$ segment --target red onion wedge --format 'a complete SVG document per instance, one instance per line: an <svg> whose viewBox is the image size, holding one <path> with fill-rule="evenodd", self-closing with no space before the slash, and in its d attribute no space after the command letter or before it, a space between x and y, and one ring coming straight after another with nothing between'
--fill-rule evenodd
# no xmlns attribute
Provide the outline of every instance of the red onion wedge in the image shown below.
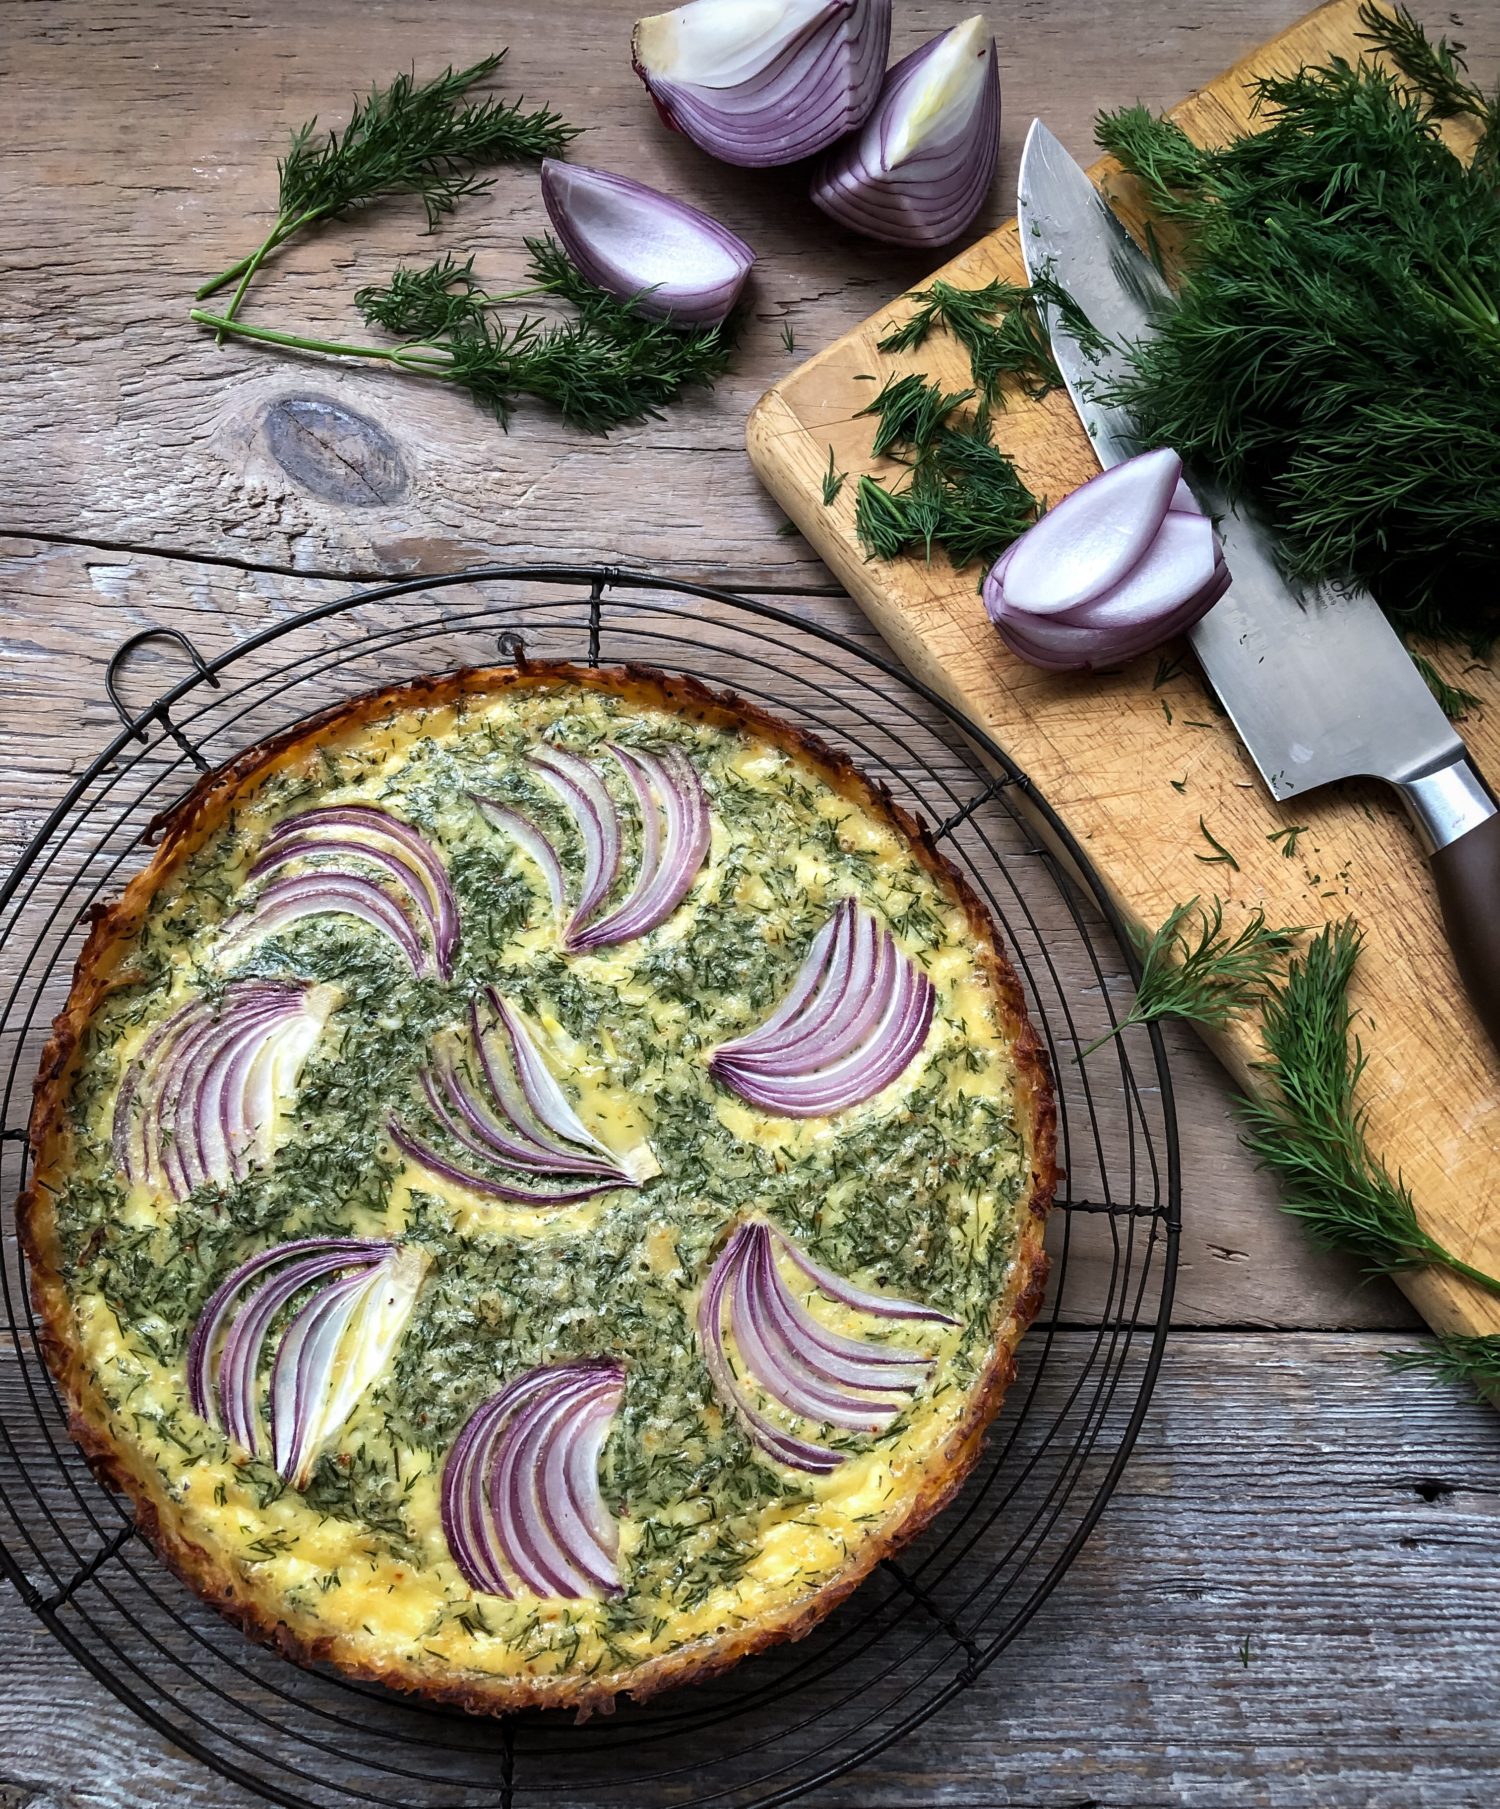
<svg viewBox="0 0 1500 1809"><path fill-rule="evenodd" d="M541 182L547 213L569 258L590 281L648 316L683 326L707 326L721 323L734 309L756 257L751 247L709 215L630 178L551 158L543 160Z"/></svg>
<svg viewBox="0 0 1500 1809"><path fill-rule="evenodd" d="M874 108L865 124L829 152L811 184L811 200L828 215L856 232L888 243L924 247L944 245L964 231L977 215L991 184L998 161L1001 101L995 45L982 14L977 14L919 48L888 71Z"/></svg>
<svg viewBox="0 0 1500 1809"><path fill-rule="evenodd" d="M568 809L584 844L584 870L578 900L563 929L563 946L571 952L583 952L642 937L668 919L686 897L708 854L711 840L711 816L706 794L692 762L678 749L659 755L643 749L611 745L609 752L622 771L636 803L640 826L639 860L630 891L612 910L591 923L619 874L621 842L620 815L596 764L560 749L542 748L531 758ZM559 920L564 912L565 885L562 866L553 844L528 817L496 801L477 796L474 801L489 822L511 835L541 871Z"/></svg>
<svg viewBox="0 0 1500 1809"><path fill-rule="evenodd" d="M570 1203L624 1187L633 1188L660 1171L650 1147L643 1142L619 1156L582 1122L551 1070L537 1040L518 1011L491 988L487 990L488 1026L477 1001L471 1007L468 1045L456 1058L441 1050L419 1078L429 1115L465 1157L443 1153L395 1119L388 1125L389 1135L402 1153L441 1178L466 1187L486 1197L535 1206ZM489 1171L496 1167L511 1171L497 1176Z"/></svg>
<svg viewBox="0 0 1500 1809"><path fill-rule="evenodd" d="M890 932L846 898L815 940L786 1000L758 1030L720 1045L710 1058L710 1070L720 1082L768 1112L795 1117L828 1116L875 1096L903 1073L925 1043L935 1009L936 993L931 981L899 948Z"/></svg>
<svg viewBox="0 0 1500 1809"><path fill-rule="evenodd" d="M338 1433L362 1396L385 1370L407 1324L429 1262L419 1248L372 1240L307 1238L284 1243L253 1257L233 1271L208 1300L191 1335L187 1359L188 1394L194 1412L255 1458L265 1455L259 1400L262 1359L271 1326L298 1295L315 1288L280 1333L269 1382L270 1462L291 1486L304 1488L319 1454Z"/></svg>
<svg viewBox="0 0 1500 1809"><path fill-rule="evenodd" d="M267 880L245 920L230 931L229 943L277 930L304 917L331 912L351 915L394 940L418 974L429 971L450 978L459 939L458 907L443 863L426 839L410 825L378 806L319 806L284 819L273 829L247 876L251 881ZM390 891L359 871L360 864L375 868L393 886ZM293 877L270 878L292 863L311 863Z"/></svg>
<svg viewBox="0 0 1500 1809"><path fill-rule="evenodd" d="M665 123L720 160L745 167L782 165L816 154L865 120L878 95L889 47L891 0L691 0L688 5L637 22L632 39L632 61Z"/></svg>
<svg viewBox="0 0 1500 1809"><path fill-rule="evenodd" d="M1217 536L1182 481L1180 461L1170 449L1160 449L1115 466L1068 496L1007 550L986 578L983 588L985 607L1006 645L1027 662L1052 671L1115 665L1158 646L1193 625L1223 595L1230 581Z"/></svg>
<svg viewBox="0 0 1500 1809"><path fill-rule="evenodd" d="M443 1468L440 1515L450 1554L466 1582L476 1591L510 1597L520 1588L550 1599L598 1598L620 1592L618 1526L604 1502L598 1474L603 1448L624 1394L624 1371L616 1361L584 1358L533 1369L479 1406L457 1437Z"/></svg>
<svg viewBox="0 0 1500 1809"><path fill-rule="evenodd" d="M776 1264L777 1251L783 1251L825 1294L876 1317L958 1323L942 1311L857 1289L814 1262L780 1231L762 1220L745 1220L732 1234L707 1276L697 1318L700 1342L715 1389L741 1420L754 1443L776 1460L813 1473L830 1472L845 1460L843 1452L785 1430L754 1403L747 1381L792 1416L822 1426L877 1433L886 1430L926 1380L935 1359L925 1354L834 1333L807 1311ZM726 1339L731 1334L745 1379L732 1364Z"/></svg>
<svg viewBox="0 0 1500 1809"><path fill-rule="evenodd" d="M272 1159L281 1136L280 1110L295 1094L301 1069L319 1037L338 995L333 987L248 979L229 983L221 998L193 997L154 1030L128 1068L117 1097L112 1126L112 1149L124 1180L180 1200L206 1184L226 1188Z"/></svg>

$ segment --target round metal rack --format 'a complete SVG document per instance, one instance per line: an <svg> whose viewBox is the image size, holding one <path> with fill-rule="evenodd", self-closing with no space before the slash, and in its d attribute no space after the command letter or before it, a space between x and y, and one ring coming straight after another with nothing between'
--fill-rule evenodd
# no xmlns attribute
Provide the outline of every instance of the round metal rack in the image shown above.
<svg viewBox="0 0 1500 1809"><path fill-rule="evenodd" d="M63 1000L87 913L141 864L153 822L197 777L261 738L343 699L417 674L531 658L648 664L733 690L818 733L930 824L941 846L987 900L1023 980L1057 1078L1062 1194L1048 1234L1053 1283L1003 1411L961 1499L804 1641L757 1656L721 1679L578 1724L550 1714L479 1720L290 1663L249 1643L166 1571L80 1457L42 1360L10 1218L0 1252L5 1330L0 1349L0 1569L55 1637L145 1722L227 1778L296 1809L359 1804L499 1809L536 1801L626 1809L716 1804L746 1809L787 1802L871 1759L969 1687L1033 1618L1083 1543L1119 1478L1151 1394L1165 1338L1177 1253L1180 1178L1169 1072L1156 1028L1131 1028L1082 1062L1079 1052L1116 1022L1114 992L1128 992L1135 968L1118 917L1084 856L1020 770L986 734L883 657L873 639L839 632L847 608L813 599L786 609L704 587L609 569L494 568L387 585L294 614L215 655L173 628L145 629L111 660L106 691L125 726L50 812L0 893L0 1193L6 1213L26 1178L25 1114L47 1024ZM158 691L136 714L124 699Z"/></svg>

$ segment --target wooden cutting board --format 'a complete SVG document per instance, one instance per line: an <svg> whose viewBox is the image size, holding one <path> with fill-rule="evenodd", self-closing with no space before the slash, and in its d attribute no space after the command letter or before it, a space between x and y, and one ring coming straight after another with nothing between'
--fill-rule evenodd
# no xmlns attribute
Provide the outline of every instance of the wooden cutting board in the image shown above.
<svg viewBox="0 0 1500 1809"><path fill-rule="evenodd" d="M1362 1085L1372 1143L1410 1183L1424 1225L1460 1257L1500 1275L1500 1064L1464 1000L1442 933L1426 868L1399 804L1379 785L1334 786L1285 808L1271 800L1237 738L1209 702L1193 662L1158 686L1155 654L1110 677L1043 674L1008 655L984 618L972 571L957 576L942 558L867 563L854 537L852 477L830 509L820 495L831 448L838 471L895 473L869 456L872 421L855 417L889 372L922 368L951 390L968 386L965 355L941 332L915 357L880 353L875 342L911 305L898 299L768 391L751 416L747 444L758 474L910 669L978 721L1028 773L1080 842L1130 919L1154 928L1177 901L1219 893L1232 926L1258 904L1272 923L1313 925L1353 913L1367 935L1353 993L1369 1063ZM1335 55L1358 56L1357 0L1332 0L1172 111L1195 140L1220 143L1250 124L1249 80ZM996 434L1036 494L1054 501L1099 469L1067 398L1059 392L1039 404L1013 399ZM1500 1299L1430 1269L1404 1279L1405 1290L1434 1327L1500 1333ZM1485 699L1461 726L1482 767L1500 780L1500 678L1445 649L1432 653L1438 667ZM1025 280L1014 221L970 248L938 273L959 284ZM1259 1048L1253 1022L1210 1040L1238 1082L1248 1085ZM1092 170L1133 226L1142 218L1131 181L1108 159ZM1200 818L1239 863L1212 865ZM1293 823L1306 825L1289 859L1271 835Z"/></svg>

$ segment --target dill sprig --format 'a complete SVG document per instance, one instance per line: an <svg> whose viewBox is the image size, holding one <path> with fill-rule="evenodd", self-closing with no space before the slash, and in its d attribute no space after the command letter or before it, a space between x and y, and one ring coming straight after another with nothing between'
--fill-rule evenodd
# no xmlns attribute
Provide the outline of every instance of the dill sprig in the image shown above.
<svg viewBox="0 0 1500 1809"><path fill-rule="evenodd" d="M1482 707L1483 699L1475 693L1444 678L1432 661L1419 652L1411 651L1411 657L1418 671L1445 715L1451 720L1460 720L1472 710Z"/></svg>
<svg viewBox="0 0 1500 1809"><path fill-rule="evenodd" d="M587 282L550 238L526 239L534 285L515 294L542 295L571 303L577 317L557 324L529 315L508 326L493 319L489 310L496 301L515 298L483 295L471 267L446 257L424 271L399 272L385 288L362 291L361 309L372 322L418 333L395 347L351 344L250 325L195 308L192 319L244 339L339 357L382 362L404 372L461 386L506 425L515 402L525 394L553 405L568 422L592 433L651 416L691 385L710 386L725 368L734 345L734 323L682 331Z"/></svg>
<svg viewBox="0 0 1500 1809"><path fill-rule="evenodd" d="M889 377L873 400L857 412L858 416L875 415L879 417L871 449L874 456L883 456L895 446L905 444L920 452L930 446L940 426L958 405L974 396L974 390L946 393L917 373Z"/></svg>
<svg viewBox="0 0 1500 1809"><path fill-rule="evenodd" d="M830 444L828 464L822 478L822 500L825 507L831 507L838 497L846 480L845 474L838 472L836 468L834 448Z"/></svg>
<svg viewBox="0 0 1500 1809"><path fill-rule="evenodd" d="M1462 1260L1420 1227L1409 1188L1367 1144L1366 1110L1355 1102L1366 1059L1357 1036L1352 1039L1348 989L1362 939L1355 921L1326 926L1301 957L1290 960L1284 980L1270 987L1262 1009L1261 1034L1267 1057L1256 1065L1271 1090L1242 1100L1246 1147L1282 1184L1286 1210L1302 1220L1317 1243L1354 1254L1370 1275L1393 1274L1427 1266L1441 1266L1498 1295L1500 1281Z"/></svg>
<svg viewBox="0 0 1500 1809"><path fill-rule="evenodd" d="M1302 931L1299 927L1271 928L1257 908L1236 935L1224 930L1222 901L1216 897L1204 906L1197 897L1174 908L1154 934L1133 928L1132 936L1143 967L1133 1005L1122 1021L1079 1053L1079 1061L1129 1027L1170 1016L1219 1029L1264 999L1276 973Z"/></svg>
<svg viewBox="0 0 1500 1809"><path fill-rule="evenodd" d="M1500 1334L1440 1334L1421 1347L1383 1353L1391 1366L1400 1371L1423 1371L1445 1381L1468 1386L1483 1394L1494 1395L1500 1392Z"/></svg>
<svg viewBox="0 0 1500 1809"><path fill-rule="evenodd" d="M383 196L408 192L422 199L430 230L464 198L489 188L493 179L476 173L483 165L560 155L578 131L547 108L524 112L519 102L465 100L466 92L498 69L506 53L502 50L462 70L449 69L422 84L411 74L399 75L385 88L375 88L358 104L343 131L318 132L316 118L298 129L279 165L278 217L260 247L197 289L199 302L239 278L237 290L223 314L232 321L251 279L265 258L299 232L320 221L339 218Z"/></svg>
<svg viewBox="0 0 1500 1809"><path fill-rule="evenodd" d="M1465 79L1456 46L1429 43L1410 14L1365 7L1364 32L1402 71L1340 60L1256 83L1257 129L1211 151L1195 147L1177 126L1136 106L1099 118L1098 141L1141 179L1154 212L1179 226L1186 246L1179 301L1154 336L1129 348L1132 367L1104 398L1130 410L1143 444L1171 444L1188 460L1214 470L1230 491L1258 498L1276 524L1282 555L1299 578L1367 586L1401 626L1485 644L1500 627L1500 113ZM1443 144L1440 122L1461 112L1476 118L1485 136L1469 166Z"/></svg>

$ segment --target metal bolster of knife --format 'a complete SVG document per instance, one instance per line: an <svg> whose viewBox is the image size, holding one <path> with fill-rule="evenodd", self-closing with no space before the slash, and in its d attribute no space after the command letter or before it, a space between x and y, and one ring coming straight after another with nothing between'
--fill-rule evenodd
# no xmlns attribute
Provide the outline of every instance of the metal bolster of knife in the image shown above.
<svg viewBox="0 0 1500 1809"><path fill-rule="evenodd" d="M1462 755L1427 772L1394 780L1429 855L1454 842L1497 812L1496 800L1467 757Z"/></svg>

